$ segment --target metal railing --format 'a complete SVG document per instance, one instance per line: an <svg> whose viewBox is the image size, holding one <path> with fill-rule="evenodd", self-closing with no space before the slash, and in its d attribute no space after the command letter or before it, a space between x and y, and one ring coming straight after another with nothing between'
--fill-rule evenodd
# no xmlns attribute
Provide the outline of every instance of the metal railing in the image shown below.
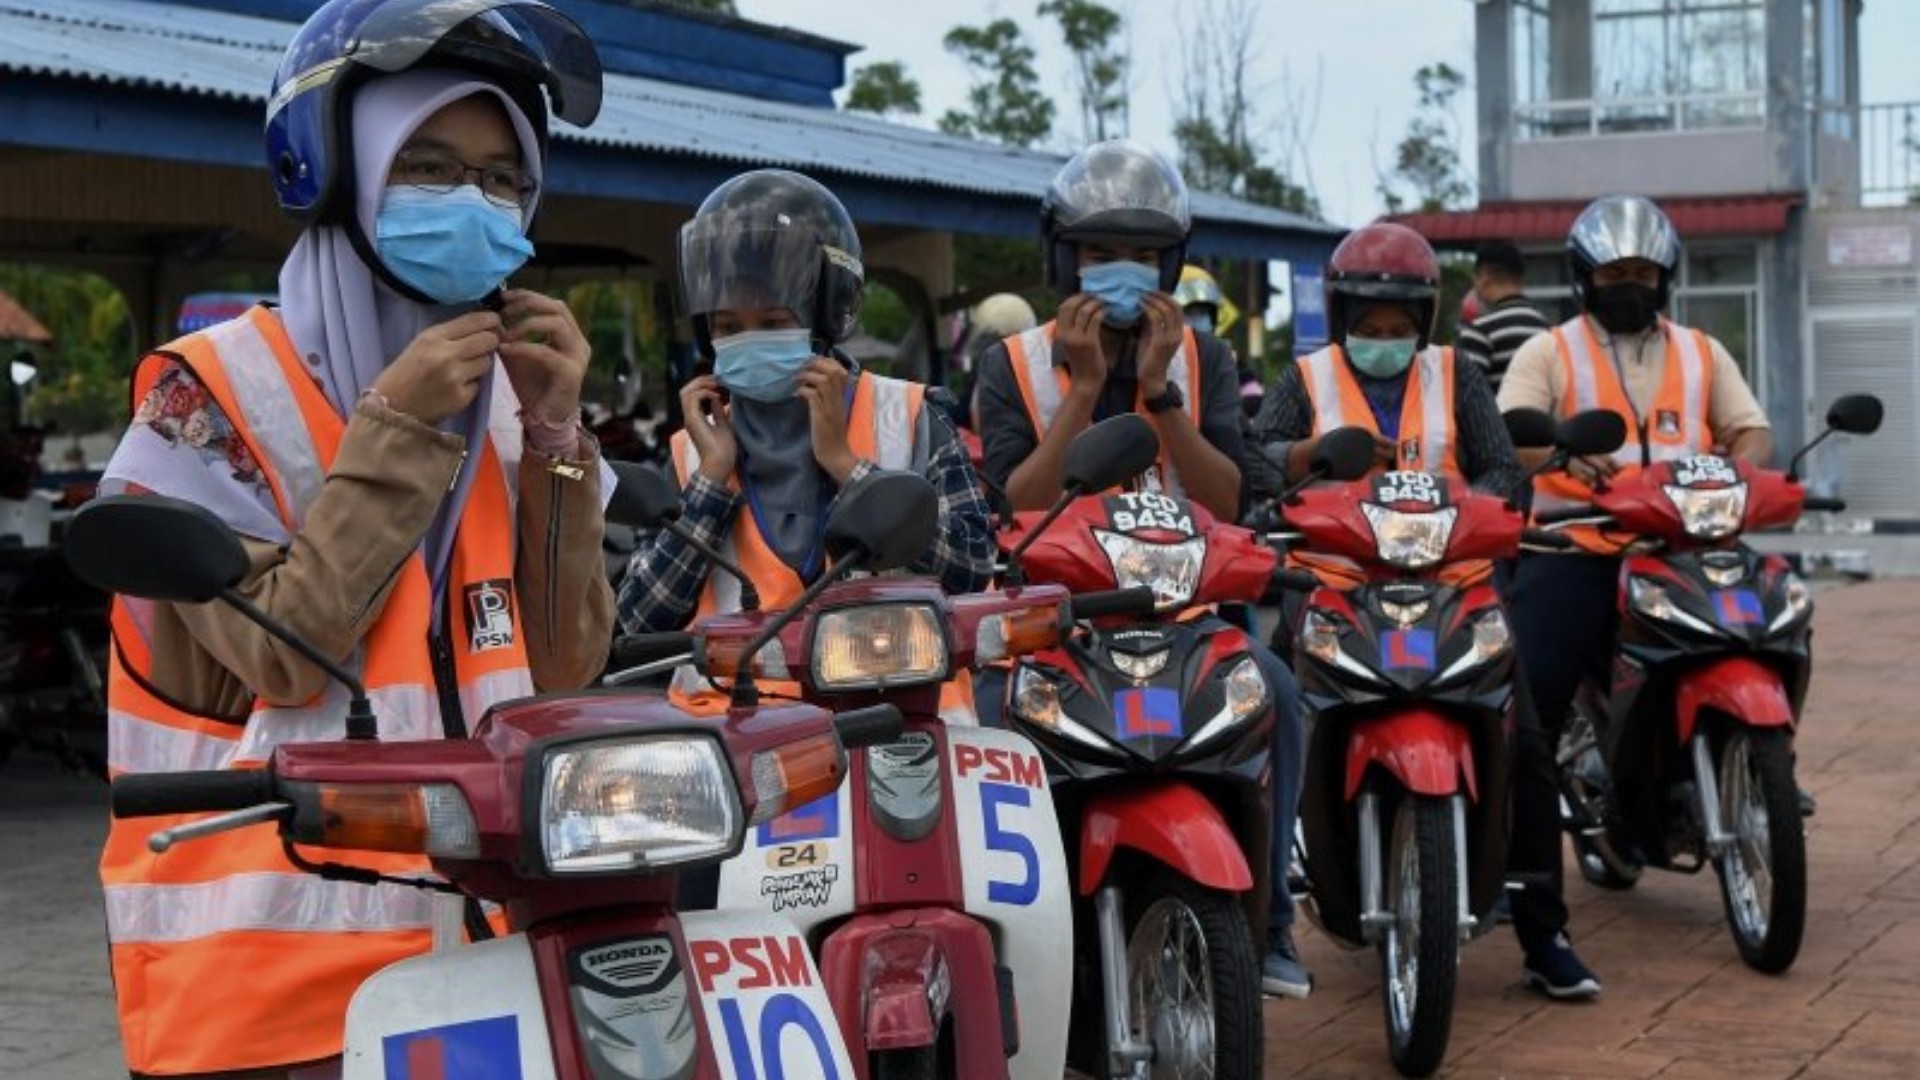
<svg viewBox="0 0 1920 1080"><path fill-rule="evenodd" d="M1823 105L1817 109L1816 129L1822 154L1818 184L1829 196L1848 204L1870 206L1902 205L1920 202L1920 101L1848 106ZM1831 155L1837 150L1845 155L1837 162Z"/></svg>
<svg viewBox="0 0 1920 1080"><path fill-rule="evenodd" d="M1702 93L1635 98L1571 99L1523 103L1514 108L1516 139L1524 140L1597 137L1612 135L1691 132L1761 128L1766 124L1766 96L1763 90L1742 92Z"/></svg>

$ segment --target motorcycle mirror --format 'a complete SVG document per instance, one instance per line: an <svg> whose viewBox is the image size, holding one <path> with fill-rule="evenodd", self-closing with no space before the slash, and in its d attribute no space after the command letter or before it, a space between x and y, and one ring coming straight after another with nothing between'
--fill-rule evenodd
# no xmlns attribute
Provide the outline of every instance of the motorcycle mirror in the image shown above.
<svg viewBox="0 0 1920 1080"><path fill-rule="evenodd" d="M251 566L241 540L228 524L202 506L170 497L117 495L96 499L79 509L68 524L65 546L68 563L84 581L107 592L163 602L202 603L220 599L346 687L350 697L345 719L347 739L377 739L377 724L363 685L354 675L234 590Z"/></svg>
<svg viewBox="0 0 1920 1080"><path fill-rule="evenodd" d="M1081 493L1105 490L1131 481L1156 463L1160 451L1159 439L1151 423L1138 413L1127 413L1099 422L1077 436L1068 448L1064 468L1064 486L1069 490Z"/></svg>
<svg viewBox="0 0 1920 1080"><path fill-rule="evenodd" d="M1627 432L1625 419L1612 410L1595 409L1578 413L1560 424L1553 445L1571 456L1611 454L1625 442Z"/></svg>
<svg viewBox="0 0 1920 1080"><path fill-rule="evenodd" d="M1878 431L1883 420L1884 408L1880 399L1870 394L1850 394L1835 400L1828 410L1825 422L1830 429L1844 433L1859 435L1870 435Z"/></svg>
<svg viewBox="0 0 1920 1080"><path fill-rule="evenodd" d="M1309 461L1309 472L1319 479L1346 482L1362 479L1372 470L1374 459L1374 436L1363 428L1345 427L1329 432L1320 438Z"/></svg>
<svg viewBox="0 0 1920 1080"><path fill-rule="evenodd" d="M837 560L856 552L863 554L860 570L883 571L905 567L923 556L932 544L938 525L938 494L927 478L910 472L878 471L842 491L826 526L825 541L828 551Z"/></svg>
<svg viewBox="0 0 1920 1080"><path fill-rule="evenodd" d="M217 599L245 576L250 563L238 537L226 523L201 505L169 497L116 495L96 499L79 508L66 527L65 552L69 564L81 579L103 591L145 599L179 603L203 603Z"/></svg>
<svg viewBox="0 0 1920 1080"><path fill-rule="evenodd" d="M1555 447L1558 425L1552 416L1543 410L1528 408L1516 408L1503 413L1503 420L1512 442L1517 449L1549 449Z"/></svg>
<svg viewBox="0 0 1920 1080"><path fill-rule="evenodd" d="M679 492L661 469L633 462L609 462L618 482L604 512L609 523L639 528L653 528L680 517L681 503Z"/></svg>

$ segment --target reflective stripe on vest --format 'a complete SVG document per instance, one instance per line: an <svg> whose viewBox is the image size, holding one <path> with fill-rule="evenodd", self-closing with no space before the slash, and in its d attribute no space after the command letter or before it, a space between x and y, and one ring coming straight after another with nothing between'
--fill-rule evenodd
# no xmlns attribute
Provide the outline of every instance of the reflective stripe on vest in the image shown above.
<svg viewBox="0 0 1920 1080"><path fill-rule="evenodd" d="M1562 418L1593 409L1613 410L1627 420L1627 440L1611 456L1626 477L1648 463L1669 461L1709 451L1712 445L1710 419L1713 349L1703 333L1661 320L1666 347L1665 368L1655 399L1647 405L1644 416L1627 394L1612 357L1601 346L1587 318L1577 316L1551 331L1567 379L1559 410ZM1562 471L1536 478L1534 508L1538 512L1591 504L1592 490ZM1569 527L1565 533L1586 551L1612 554L1623 546L1589 527Z"/></svg>
<svg viewBox="0 0 1920 1080"><path fill-rule="evenodd" d="M1069 369L1052 361L1056 324L1052 321L1002 340L1008 351L1010 365L1038 441L1050 429L1072 381ZM1197 429L1202 423L1203 396L1199 373L1199 342L1193 329L1186 328L1181 345L1169 363L1168 383L1178 387L1183 397L1183 408ZM1155 470L1144 475L1139 486L1144 490L1162 490L1176 497L1184 497L1184 491L1174 467L1166 438L1162 437L1160 458ZM1155 417L1145 411L1143 400L1137 389L1134 409L1158 425Z"/></svg>
<svg viewBox="0 0 1920 1080"><path fill-rule="evenodd" d="M1430 472L1462 477L1456 454L1453 349L1431 345L1418 354L1405 389L1397 443L1400 470ZM1378 421L1340 347L1332 344L1298 361L1313 411L1315 437L1345 426L1358 426L1381 437Z"/></svg>
<svg viewBox="0 0 1920 1080"><path fill-rule="evenodd" d="M854 456L870 460L883 469L924 471L930 450L919 445L918 432L926 387L864 372L859 375L849 416L848 441ZM768 547L747 506L743 506L718 547L721 554L750 574L764 611L789 607L805 588L805 582ZM691 664L676 669L671 684L671 693L680 706L701 715L723 711L727 702ZM690 625L714 615L740 611L739 583L724 570L710 568ZM963 672L942 689L941 716L953 722L974 723L969 676ZM698 468L701 457L683 430L671 438L672 456L681 485L688 484ZM770 645L759 663L773 667L775 676L786 673L776 645ZM798 697L797 685L762 682L763 690ZM729 487L739 490L738 476L729 479Z"/></svg>
<svg viewBox="0 0 1920 1080"><path fill-rule="evenodd" d="M298 872L288 861L273 826L263 825L205 838L158 855L145 847L150 834L187 817L113 821L101 863L123 1040L130 1069L155 1074L219 1072L318 1059L340 1053L346 1003L368 974L427 947L432 905L418 890L330 882ZM434 611L444 607L462 708L471 724L491 705L532 691L514 578L514 494L492 437L485 440L450 559L448 597L433 597L425 562L417 551L399 567L382 607L348 665L361 670L384 738L399 741L442 737L444 731L428 642ZM336 457L347 426L306 371L274 313L258 307L239 318L179 340L142 360L134 376L136 402L156 383L165 360L178 361L206 389L258 462L288 535L297 534ZM116 598L109 675L110 766L119 773L258 766L281 744L338 740L344 734L345 690L330 684L312 700L288 706L257 700L244 722L191 714L156 696L148 672L155 605ZM426 859L410 856L328 850L308 856L407 876L427 872ZM247 1002L209 1010L192 989L232 979L237 964L245 967Z"/></svg>

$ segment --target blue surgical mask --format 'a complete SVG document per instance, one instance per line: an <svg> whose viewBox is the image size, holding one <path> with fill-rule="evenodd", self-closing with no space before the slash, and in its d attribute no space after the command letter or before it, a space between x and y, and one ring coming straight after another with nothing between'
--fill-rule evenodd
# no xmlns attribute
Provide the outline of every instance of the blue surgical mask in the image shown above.
<svg viewBox="0 0 1920 1080"><path fill-rule="evenodd" d="M1132 326L1140 320L1144 296L1158 290L1160 277L1158 268L1127 260L1121 260L1082 267L1080 273L1082 291L1098 298L1105 306L1104 320L1108 325L1121 328Z"/></svg>
<svg viewBox="0 0 1920 1080"><path fill-rule="evenodd" d="M1186 324L1196 332L1210 334L1214 332L1215 324L1214 314L1205 310L1194 310L1186 313L1185 318Z"/></svg>
<svg viewBox="0 0 1920 1080"><path fill-rule="evenodd" d="M755 401L773 403L788 400L794 396L797 376L814 357L811 330L800 328L740 332L714 341L716 379L730 392Z"/></svg>
<svg viewBox="0 0 1920 1080"><path fill-rule="evenodd" d="M1394 378L1404 372L1411 365L1418 342L1417 338L1371 339L1348 336L1345 348L1350 361L1357 370L1370 377L1378 379Z"/></svg>
<svg viewBox="0 0 1920 1080"><path fill-rule="evenodd" d="M462 185L445 194L402 185L386 187L376 219L375 247L381 261L397 278L431 299L444 304L474 303L496 289L533 254L534 248L523 234L520 208L503 207L487 199L475 185Z"/></svg>

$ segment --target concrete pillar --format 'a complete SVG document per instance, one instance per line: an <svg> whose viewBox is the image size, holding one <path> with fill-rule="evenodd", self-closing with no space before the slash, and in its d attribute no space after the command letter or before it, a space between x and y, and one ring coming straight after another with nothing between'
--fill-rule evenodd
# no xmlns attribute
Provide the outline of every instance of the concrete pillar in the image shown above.
<svg viewBox="0 0 1920 1080"><path fill-rule="evenodd" d="M1479 199L1482 203L1510 198L1510 150L1513 133L1513 14L1511 0L1491 0L1476 7L1475 46Z"/></svg>

